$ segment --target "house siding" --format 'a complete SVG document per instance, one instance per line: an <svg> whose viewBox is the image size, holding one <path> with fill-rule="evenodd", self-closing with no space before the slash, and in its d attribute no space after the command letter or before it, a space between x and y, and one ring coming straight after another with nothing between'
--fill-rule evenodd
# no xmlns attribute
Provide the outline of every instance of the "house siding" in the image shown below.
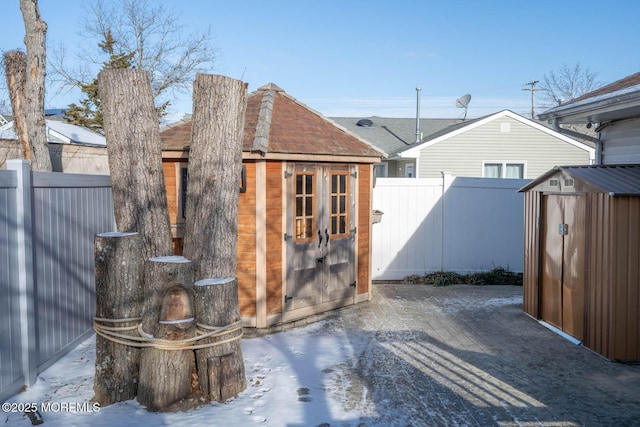
<svg viewBox="0 0 640 427"><path fill-rule="evenodd" d="M442 171L458 176L483 177L483 161L525 162L525 179L535 178L557 165L582 165L591 163L588 152L523 123L508 117L501 117L490 122L422 149L418 163L418 177L423 178L440 178ZM502 123L509 125L509 132L501 132Z"/></svg>
<svg viewBox="0 0 640 427"><path fill-rule="evenodd" d="M640 128L640 119L634 119L613 124L604 128L600 134L600 137L603 144L602 161L603 164L632 164L640 163L640 134L638 131Z"/></svg>

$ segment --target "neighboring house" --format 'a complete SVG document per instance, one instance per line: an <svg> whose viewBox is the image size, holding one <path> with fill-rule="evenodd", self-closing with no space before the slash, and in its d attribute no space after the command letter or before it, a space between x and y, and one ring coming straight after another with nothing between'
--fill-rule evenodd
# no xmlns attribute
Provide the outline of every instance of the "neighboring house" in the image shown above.
<svg viewBox="0 0 640 427"><path fill-rule="evenodd" d="M239 177L238 248L237 274L240 312L245 326L263 328L298 319L346 305L371 299L371 250L373 165L379 162L384 154L365 141L312 110L271 83L250 94L247 100L243 146L243 174ZM163 153L163 166L176 253L180 253L183 233L189 149L192 123L187 119L161 130Z"/></svg>
<svg viewBox="0 0 640 427"><path fill-rule="evenodd" d="M592 145L564 135L537 122L525 118L508 110L503 111L481 118L453 121L422 119L420 128L430 132L419 141L411 144L397 144L388 151L386 171L377 176L432 178L440 178L444 172L456 176L529 179L537 177L556 165L592 164L596 151ZM373 133L370 128L376 126L377 118L370 119L373 124L369 128L350 124L345 120L334 118L334 120L377 146L389 143L376 136L385 134L379 128ZM392 127L385 124L377 126L390 133L396 133ZM413 136L415 142L416 128L414 119ZM407 140L407 130L400 139Z"/></svg>
<svg viewBox="0 0 640 427"><path fill-rule="evenodd" d="M595 129L599 136L599 141L597 145L596 164L640 164L640 72L624 78L544 112L538 116L540 120L547 120L562 132L567 132L559 126L582 124Z"/></svg>
<svg viewBox="0 0 640 427"><path fill-rule="evenodd" d="M109 175L108 156L106 146L106 140L104 136L85 128L60 121L46 119L46 132L52 164L53 172L79 173ZM0 127L0 167L4 168L5 160L12 158L22 158L21 148L16 134L13 128L14 121L11 121Z"/></svg>
<svg viewBox="0 0 640 427"><path fill-rule="evenodd" d="M373 116L368 118L330 117L333 121L371 143L386 153L388 157L375 166L375 173L377 177L415 177L415 159L409 159L399 158L398 153L412 146L426 135L432 134L450 126L460 122L460 119L421 119L417 123L415 118L386 118Z"/></svg>

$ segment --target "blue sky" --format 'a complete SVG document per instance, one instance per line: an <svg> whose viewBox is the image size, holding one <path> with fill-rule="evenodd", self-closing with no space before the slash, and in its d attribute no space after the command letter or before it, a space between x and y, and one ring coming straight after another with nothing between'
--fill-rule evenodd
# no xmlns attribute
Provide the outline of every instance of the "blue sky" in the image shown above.
<svg viewBox="0 0 640 427"><path fill-rule="evenodd" d="M217 65L210 72L244 80L252 91L269 82L275 83L292 96L327 116L349 116L416 117L416 87L421 87L421 117L460 117L464 111L455 107L455 99L467 93L472 95L467 116L476 117L506 109L525 115L530 115L531 98L525 84L563 66L577 63L597 74L598 81L605 84L640 71L640 2L633 0L594 1L590 0L540 0L536 1L506 0L411 1L407 0L327 0L321 1L249 0L156 1L181 15L181 22L194 31L204 31L210 24L219 53ZM41 15L48 25L48 43L57 45L63 43L70 51L77 45L95 48L96 43L81 36L82 0L40 0ZM0 51L23 47L24 28L17 0L3 0L3 24L0 30ZM55 91L48 89L48 107L63 107L79 99L77 93L52 96ZM173 102L172 112L191 112L191 92Z"/></svg>

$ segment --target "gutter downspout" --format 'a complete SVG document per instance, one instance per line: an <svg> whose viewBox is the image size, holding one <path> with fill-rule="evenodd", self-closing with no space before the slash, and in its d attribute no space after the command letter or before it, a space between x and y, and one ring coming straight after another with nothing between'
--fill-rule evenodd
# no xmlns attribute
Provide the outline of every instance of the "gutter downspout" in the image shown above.
<svg viewBox="0 0 640 427"><path fill-rule="evenodd" d="M601 139L597 138L567 129L560 127L558 120L555 116L551 121L553 129L559 133L573 138L582 139L595 143L595 155L594 164L598 165L601 164L602 144Z"/></svg>

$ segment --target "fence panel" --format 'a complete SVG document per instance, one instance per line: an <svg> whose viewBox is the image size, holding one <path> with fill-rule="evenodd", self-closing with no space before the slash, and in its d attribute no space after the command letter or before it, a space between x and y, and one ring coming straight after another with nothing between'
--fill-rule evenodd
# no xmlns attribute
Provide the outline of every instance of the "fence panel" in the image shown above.
<svg viewBox="0 0 640 427"><path fill-rule="evenodd" d="M373 208L384 212L381 223L373 225L372 260L372 280L399 280L414 274L420 275L435 271L454 271L462 273L491 270L496 267L508 268L514 271L521 271L523 259L523 196L516 191L529 181L485 178L465 178L446 175L441 179L420 179L378 178L373 192Z"/></svg>
<svg viewBox="0 0 640 427"><path fill-rule="evenodd" d="M20 294L17 277L18 261L15 249L17 244L17 235L15 214L16 200L16 177L13 171L0 170L0 292L2 296L0 300L0 400L4 400L5 398L18 391L25 382L23 372L21 354L21 331L19 319L19 310Z"/></svg>
<svg viewBox="0 0 640 427"><path fill-rule="evenodd" d="M43 370L92 333L92 320L95 310L95 296L93 240L95 234L114 230L112 199L109 177L103 176L94 176L52 173L33 173L33 201L32 206L35 264L37 345L38 351L38 371Z"/></svg>
<svg viewBox="0 0 640 427"><path fill-rule="evenodd" d="M8 298L0 300L0 367L0 402L17 392L22 385L33 383L37 374L47 368L92 333L92 320L95 309L95 293L93 241L95 234L115 230L110 180L108 176L31 172L25 162L8 161L8 170L0 172L0 291Z"/></svg>

